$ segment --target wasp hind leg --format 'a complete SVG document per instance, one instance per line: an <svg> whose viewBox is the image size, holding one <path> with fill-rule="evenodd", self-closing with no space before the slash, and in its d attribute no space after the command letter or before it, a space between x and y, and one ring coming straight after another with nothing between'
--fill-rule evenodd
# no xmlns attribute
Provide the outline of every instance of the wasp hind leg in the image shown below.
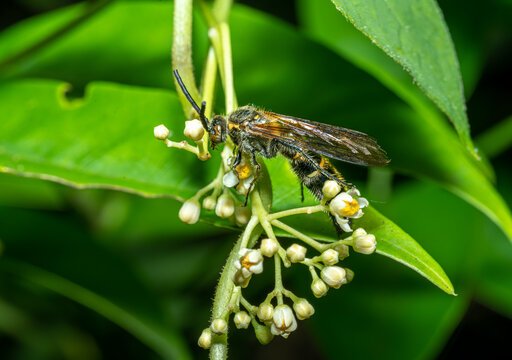
<svg viewBox="0 0 512 360"><path fill-rule="evenodd" d="M246 195L245 197L244 208L248 203L249 195L254 188L256 182L259 176L261 167L256 158L256 152L254 151L251 153L252 157L252 162L256 169L256 172L254 177L250 185ZM241 151L239 151L240 157L241 159ZM237 160L236 158L235 163L238 159L238 155L237 154Z"/></svg>

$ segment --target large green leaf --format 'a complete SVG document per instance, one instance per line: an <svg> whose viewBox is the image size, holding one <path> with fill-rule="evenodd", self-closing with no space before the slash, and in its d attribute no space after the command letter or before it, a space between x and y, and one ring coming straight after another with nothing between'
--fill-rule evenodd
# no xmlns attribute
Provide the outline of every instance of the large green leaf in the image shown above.
<svg viewBox="0 0 512 360"><path fill-rule="evenodd" d="M454 289L448 277L440 265L408 234L395 224L372 207L368 207L363 218L353 221L352 229L360 227L376 236L378 242L377 249L378 253L406 265L423 276L448 294L454 295ZM300 195L300 185L296 177L291 171L287 162L283 158L274 160L268 165L275 191L274 212L292 207L298 207L315 203L310 194L302 205ZM338 239L330 218L325 213L315 213L317 214L295 216L283 219L282 221L298 230L315 238L334 242ZM290 236L282 231L278 231L279 235Z"/></svg>
<svg viewBox="0 0 512 360"><path fill-rule="evenodd" d="M302 39L288 27L241 8L232 16L232 26L239 31L233 33L235 68L250 68L252 72L239 72L237 90L244 102L252 100L282 108L285 112L309 115L333 123L338 117L343 119L343 125L379 134L379 139L388 150L395 166L408 172L435 179L461 193L479 205L506 228L507 210L501 206L499 197L466 156L448 129L437 123L425 123L418 120L414 113L403 110L393 97L368 76L342 62L334 55L316 44ZM3 99L6 109L12 113L9 137L1 142L7 151L5 168L25 174L41 173L78 184L112 186L149 195L167 194L186 197L202 182L206 182L208 176L199 177L192 168L196 167L203 172L212 166L196 163L193 156L175 151L167 151L150 136L150 127L171 118L180 118L176 98L167 93L105 84L92 84L84 100L69 106L57 89L62 86L54 82L24 82L3 84ZM52 129L52 140L35 142L17 141L16 136L25 136L25 123L34 124L33 118L49 123L45 130ZM106 157L109 147L97 148L101 141L91 129L102 130L107 124L115 129L116 139L107 143L116 145L115 151ZM253 52L261 48L273 52L273 58L253 57ZM77 130L65 131L76 118L88 123ZM302 97L311 89L315 89L316 101L305 103ZM32 127L28 135L43 140L45 132ZM83 134L85 146L77 147L74 133ZM46 155L50 155L51 168L38 168ZM34 106L20 113L21 103L33 102ZM80 170L79 164L88 168L87 174L78 174L68 169ZM18 152L23 155L22 162L15 163L11 157ZM260 74L269 73L277 74L265 81L260 81ZM316 55L311 57L303 57L301 62L291 61L304 53ZM285 98L279 95L284 83L288 91ZM173 130L180 131L180 122L169 125ZM150 125L141 122L142 117L154 119ZM334 67L345 71L327 76ZM318 88L318 79L322 79L324 86ZM378 117L386 118L386 122L373 120ZM109 123L99 120L109 115ZM95 156L90 156L89 149L97 152ZM60 142L55 142L54 136L61 136ZM411 148L411 143L424 145ZM271 32L275 35L271 37L264 35ZM161 11L159 5L153 11ZM178 156L188 161L177 160ZM86 125L89 132L83 130Z"/></svg>
<svg viewBox="0 0 512 360"><path fill-rule="evenodd" d="M492 127L482 134L477 138L477 143L480 149L486 154L490 157L496 156L508 149L512 146L512 115Z"/></svg>
<svg viewBox="0 0 512 360"><path fill-rule="evenodd" d="M166 149L163 143L156 141L152 133L152 127L164 122L179 139L182 129L183 117L178 99L174 93L102 83L91 84L88 88L84 99L69 101L65 98L66 85L50 80L24 80L0 84L0 105L5 119L0 125L0 171L53 180L77 187L101 187L133 192L148 196L165 195L177 198L189 196L207 178L207 174L199 174L206 165L199 162L193 154Z"/></svg>
<svg viewBox="0 0 512 360"><path fill-rule="evenodd" d="M67 297L95 311L121 326L152 348L163 358L190 358L184 342L173 325L165 321L160 305L155 299L155 295L145 287L133 270L125 261L97 244L94 240L86 236L83 229L70 217L10 209L0 208L0 233L5 240L5 253L0 264L0 268L4 272L29 281ZM33 229L37 229L37 236L34 236Z"/></svg>
<svg viewBox="0 0 512 360"><path fill-rule="evenodd" d="M463 142L470 151L474 152L470 134L464 99L462 82L455 50L441 12L435 0L420 0L413 3L401 0L381 1L358 1L332 0L336 7L353 25L369 38L386 53L403 66L411 74L418 85L439 107L450 118Z"/></svg>
<svg viewBox="0 0 512 360"><path fill-rule="evenodd" d="M26 178L0 173L0 206L20 207L25 208L48 209L55 210L64 208L65 204L63 199L57 188L52 183Z"/></svg>
<svg viewBox="0 0 512 360"><path fill-rule="evenodd" d="M231 18L233 29L233 46L237 91L242 101L264 104L278 111L342 125L379 135L379 141L388 151L392 160L392 166L399 170L438 181L479 207L498 223L510 236L512 229L509 211L493 188L467 156L448 127L437 121L428 121L409 111L375 81L360 71L355 69L322 47L300 37L290 28L245 8L237 8ZM176 156L190 159L191 163L179 162L179 167L167 164L174 170L155 173L154 161L137 161L137 167L128 166L128 155L124 155L125 166L133 169L131 176L148 165L141 173L146 173L142 182L147 182L150 178L162 184L177 181L189 185L192 173L186 168L193 168L193 157L174 152L162 153L160 145L145 135L139 142L123 143L122 148L132 150L135 159L157 159L157 164L163 164L166 158L171 161ZM143 103L149 107L149 100L142 100L139 91L156 94L171 107L164 98L171 95L160 92L122 88L134 95L129 101L115 104L110 100L105 105L127 110L116 126L120 129L135 131L129 136L142 135L142 128L148 128L160 122L165 122L164 118L177 118L179 111L175 105L167 112L146 112L135 119L142 111L128 108ZM103 14L103 21L109 21L126 29L131 20L124 14L140 9L141 4L124 3L116 5ZM78 43L85 41L82 32L88 33L85 25L64 45L55 42L54 47L60 47L59 57L48 56L47 62L56 68L66 51L75 52ZM7 109L19 112L22 106L13 106L27 101L28 94L11 95ZM150 12L162 13L161 4L147 3L146 23L151 21ZM69 62L66 69L80 74L81 63ZM80 112L92 107L87 97L85 102L74 111ZM117 64L114 60L106 63L109 72L115 73ZM153 187L152 191L170 193L181 188L165 189ZM304 96L313 90L314 101L304 102ZM137 118L149 118L156 119L150 124L144 125ZM272 57L253 56L265 52L272 52ZM25 111L21 116L29 121L32 115ZM96 45L88 50L91 55L100 48ZM27 31L35 31L27 22L19 27L28 27ZM100 77L96 71L87 76L94 78ZM44 76L44 72L37 73L35 66L32 74ZM127 135L118 130L119 140ZM139 125L128 124L126 119L131 119ZM95 38L87 38L88 42L95 44ZM20 85L11 85L6 85L10 90ZM178 130L180 125L172 124L173 129ZM158 48L163 44L147 44ZM139 187L137 191L152 193ZM12 96L24 95L15 101ZM201 179L194 179L194 184L199 184ZM140 33L146 31L141 23ZM237 69L251 69L251 71L237 71ZM148 150L148 157L140 151ZM57 110L59 105L54 103L53 109ZM204 165L198 165L199 169L205 169ZM56 89L49 91L55 95ZM287 96L282 96L284 88ZM112 125L116 122L110 117Z"/></svg>
<svg viewBox="0 0 512 360"><path fill-rule="evenodd" d="M477 287L475 273L481 254L478 244L482 239L479 229L482 220L488 220L474 208L452 194L434 185L413 181L395 187L391 200L383 204L374 204L381 210L411 233L443 266L450 275L459 297L444 297L430 290L422 283L390 262L385 262L378 258L354 254L345 260L347 266L355 271L355 279L345 290L335 291L314 303L317 311L312 321L319 340L332 357L338 356L341 348L347 358L360 359L377 358L384 359L428 359L435 358L459 323L473 295L473 289ZM328 312L334 307L341 309L339 313ZM369 338L375 346L365 346ZM335 331L341 325L341 330Z"/></svg>
<svg viewBox="0 0 512 360"><path fill-rule="evenodd" d="M233 33L234 69L252 69L247 72L238 72L236 78L237 91L242 103L262 104L275 111L360 130L375 136L391 158L391 167L400 172L437 181L478 208L501 227L508 237L512 240L512 218L508 207L455 136L449 126L435 117L418 114L399 101L376 81L317 44L304 40L288 27L280 23L271 24L268 18L255 15L253 11L241 8L231 18L232 27L240 30ZM272 53L272 57L253 56L264 51ZM344 165L350 175L353 167ZM307 92L309 101L303 101ZM310 57L303 54L315 54Z"/></svg>
<svg viewBox="0 0 512 360"><path fill-rule="evenodd" d="M477 276L477 283L475 287L475 295L478 300L493 309L511 318L512 318L512 254L510 250L510 245L494 226L484 219L477 219L481 221L472 221L475 231L475 239L479 256ZM512 191L510 185L512 182L512 174L508 166L502 169L498 169L498 175L503 193L508 203L512 205ZM490 239L485 242L482 239Z"/></svg>

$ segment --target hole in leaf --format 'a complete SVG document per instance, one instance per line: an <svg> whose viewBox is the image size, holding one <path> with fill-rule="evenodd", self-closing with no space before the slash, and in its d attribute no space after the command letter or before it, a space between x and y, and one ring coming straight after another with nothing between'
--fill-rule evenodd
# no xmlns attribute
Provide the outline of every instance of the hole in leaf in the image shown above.
<svg viewBox="0 0 512 360"><path fill-rule="evenodd" d="M57 97L61 106L66 109L73 109L78 107L82 105L84 101L85 91L85 87L81 86L74 86L70 84L63 84L57 88Z"/></svg>

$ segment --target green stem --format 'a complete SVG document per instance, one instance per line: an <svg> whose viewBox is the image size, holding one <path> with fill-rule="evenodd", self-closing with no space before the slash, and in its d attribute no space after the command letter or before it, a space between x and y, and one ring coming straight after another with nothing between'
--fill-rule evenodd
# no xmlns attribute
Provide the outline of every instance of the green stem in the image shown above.
<svg viewBox="0 0 512 360"><path fill-rule="evenodd" d="M320 243L306 235L287 225L283 223L278 220L272 220L271 224L287 232L297 238L301 240L315 249L320 252L322 252L329 247L325 244Z"/></svg>
<svg viewBox="0 0 512 360"><path fill-rule="evenodd" d="M256 316L258 309L258 307L256 306L251 305L243 296L240 296L240 302L242 305L248 312L251 316L252 317Z"/></svg>
<svg viewBox="0 0 512 360"><path fill-rule="evenodd" d="M76 18L65 24L38 42L14 54L0 62L0 72L4 72L8 68L23 60L28 57L54 42L66 34L103 9L108 5L114 1L112 0L101 0L93 2L89 2L86 7L83 13Z"/></svg>
<svg viewBox="0 0 512 360"><path fill-rule="evenodd" d="M175 0L174 5L173 31L172 54L172 68L178 70L183 81L193 99L199 100L199 92L196 85L193 69L192 54L192 0ZM187 118L191 118L193 113L192 105L188 101L182 91L178 90L178 94ZM174 78L177 90L179 88Z"/></svg>
<svg viewBox="0 0 512 360"><path fill-rule="evenodd" d="M281 259L279 255L275 253L274 257L275 263L275 290L277 298L277 304L282 306L283 302L283 293L284 287L282 281Z"/></svg>
<svg viewBox="0 0 512 360"><path fill-rule="evenodd" d="M271 221L276 219L293 215L302 214L310 214L322 211L327 211L327 207L323 205L314 205L316 206L311 206L286 210L279 212L271 214L267 217L268 221Z"/></svg>
<svg viewBox="0 0 512 360"><path fill-rule="evenodd" d="M214 16L217 20L222 22L227 21L228 16L233 2L233 0L219 0L221 1L217 1L213 4L213 8L212 11Z"/></svg>
<svg viewBox="0 0 512 360"><path fill-rule="evenodd" d="M222 272L217 287L214 300L212 312L212 319L220 318L226 311L228 309L234 288L233 277L236 271L234 264L239 258L239 251L241 248L242 240L244 237L245 231L244 231L230 253ZM227 358L227 335L225 336L216 337L210 349L210 359L214 360L225 359ZM261 234L261 229L254 231L248 243L248 246L253 246Z"/></svg>

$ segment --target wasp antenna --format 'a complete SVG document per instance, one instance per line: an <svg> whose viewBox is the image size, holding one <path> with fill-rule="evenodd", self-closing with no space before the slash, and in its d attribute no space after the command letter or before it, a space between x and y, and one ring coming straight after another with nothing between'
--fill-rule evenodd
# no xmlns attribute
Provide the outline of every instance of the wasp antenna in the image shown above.
<svg viewBox="0 0 512 360"><path fill-rule="evenodd" d="M192 97L187 89L184 84L181 78L177 69L176 68L173 72L173 73L182 91L199 116L203 126L208 133L210 128L209 123L209 121L204 114L206 105L205 101L202 102L202 104L201 108L200 108Z"/></svg>
<svg viewBox="0 0 512 360"><path fill-rule="evenodd" d="M201 104L201 106L199 114L200 117L205 117L204 112L205 114L206 103L204 100Z"/></svg>

